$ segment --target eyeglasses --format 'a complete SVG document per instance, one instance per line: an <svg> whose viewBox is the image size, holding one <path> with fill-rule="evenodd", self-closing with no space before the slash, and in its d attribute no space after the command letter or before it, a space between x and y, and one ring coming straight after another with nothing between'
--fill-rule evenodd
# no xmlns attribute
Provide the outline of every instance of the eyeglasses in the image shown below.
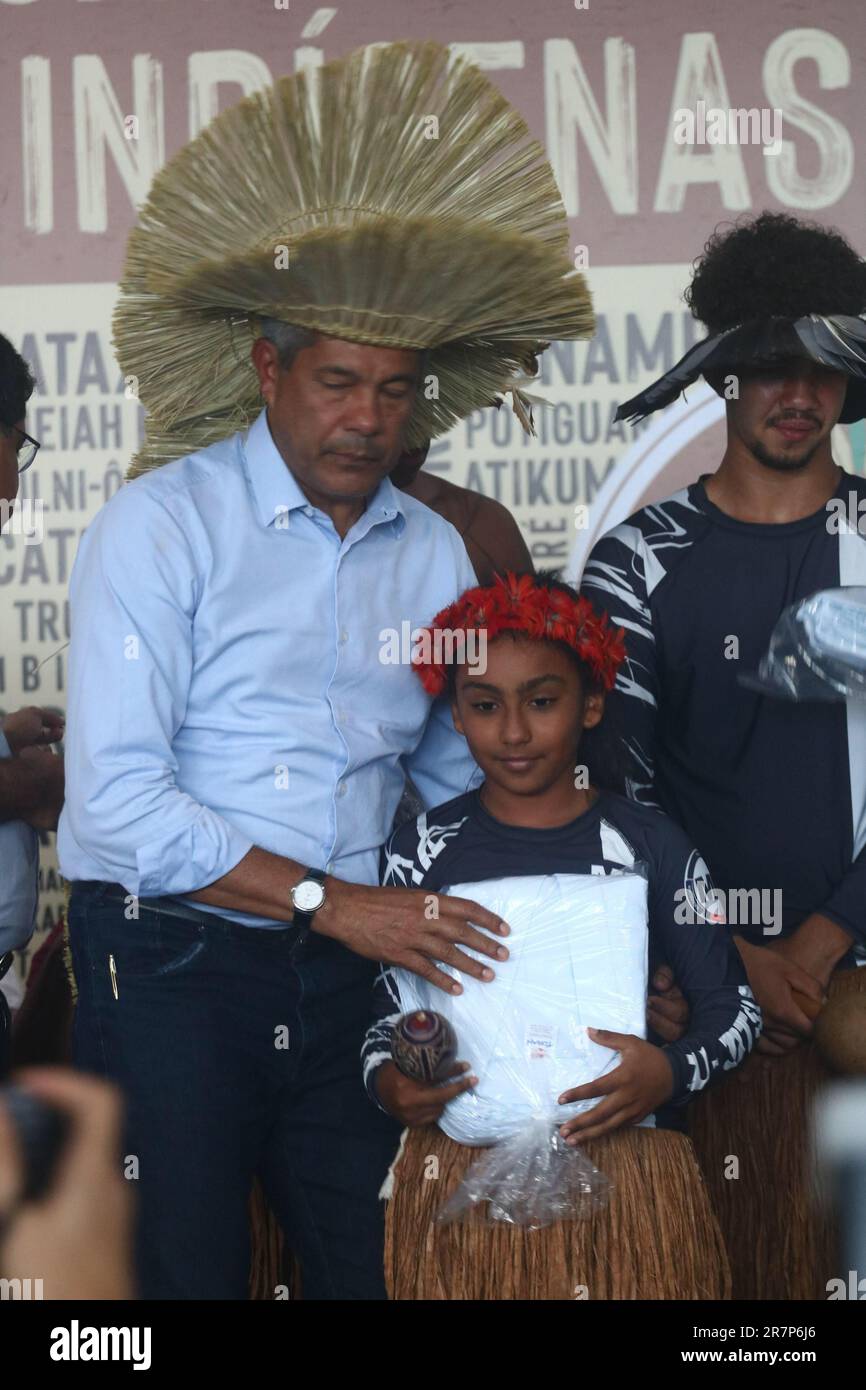
<svg viewBox="0 0 866 1390"><path fill-rule="evenodd" d="M5 427L21 437L17 449L17 470L19 474L27 470L32 464L40 447L40 442L36 440L14 425Z"/></svg>

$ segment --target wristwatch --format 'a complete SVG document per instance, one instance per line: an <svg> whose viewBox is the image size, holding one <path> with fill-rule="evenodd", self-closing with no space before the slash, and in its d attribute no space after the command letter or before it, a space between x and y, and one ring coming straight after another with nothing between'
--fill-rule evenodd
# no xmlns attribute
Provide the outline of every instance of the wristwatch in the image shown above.
<svg viewBox="0 0 866 1390"><path fill-rule="evenodd" d="M301 881L291 889L291 896L294 909L293 926L300 929L303 935L309 930L316 912L324 905L326 896L324 886L325 872L317 869L307 869Z"/></svg>

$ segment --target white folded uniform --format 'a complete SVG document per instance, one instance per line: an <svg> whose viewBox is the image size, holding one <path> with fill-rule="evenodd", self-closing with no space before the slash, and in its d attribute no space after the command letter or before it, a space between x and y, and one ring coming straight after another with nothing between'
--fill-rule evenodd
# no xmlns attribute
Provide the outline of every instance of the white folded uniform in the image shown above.
<svg viewBox="0 0 866 1390"><path fill-rule="evenodd" d="M509 960L497 963L467 951L495 968L496 980L485 983L442 966L464 985L461 996L447 995L409 971L396 971L402 1011L433 1010L447 1018L456 1032L459 1058L468 1061L479 1079L477 1087L450 1102L438 1124L454 1140L469 1145L488 1145L518 1132L540 1114L562 1121L597 1104L597 1099L558 1106L560 1093L600 1077L619 1063L618 1053L589 1041L587 1026L645 1037L648 945L647 880L638 870L614 875L537 875L452 885L441 892L472 899L510 923Z"/></svg>

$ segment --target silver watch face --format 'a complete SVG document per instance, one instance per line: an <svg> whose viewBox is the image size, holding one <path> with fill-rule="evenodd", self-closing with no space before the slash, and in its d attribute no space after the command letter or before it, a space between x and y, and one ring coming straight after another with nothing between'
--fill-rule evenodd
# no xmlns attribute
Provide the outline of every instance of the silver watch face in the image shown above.
<svg viewBox="0 0 866 1390"><path fill-rule="evenodd" d="M325 900L325 893L324 886L315 880L303 879L292 891L292 898L295 909L304 912L312 912L320 909Z"/></svg>

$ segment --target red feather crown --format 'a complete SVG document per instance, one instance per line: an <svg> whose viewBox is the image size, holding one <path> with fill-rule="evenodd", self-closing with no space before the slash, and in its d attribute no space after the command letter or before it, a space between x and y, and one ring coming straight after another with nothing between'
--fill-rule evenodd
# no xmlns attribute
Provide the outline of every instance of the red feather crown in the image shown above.
<svg viewBox="0 0 866 1390"><path fill-rule="evenodd" d="M573 649L606 691L613 689L617 671L625 656L624 631L610 628L606 612L599 617L587 599L538 585L532 575L516 575L509 570L504 576L497 575L491 586L468 589L453 603L436 615L428 627L415 634L416 641L412 662L426 690L435 697L446 690L448 661L434 659L435 653L449 650L448 645L434 641L435 632L467 633L472 630L485 632L487 642L493 641L504 630L518 631L535 640L564 642Z"/></svg>

